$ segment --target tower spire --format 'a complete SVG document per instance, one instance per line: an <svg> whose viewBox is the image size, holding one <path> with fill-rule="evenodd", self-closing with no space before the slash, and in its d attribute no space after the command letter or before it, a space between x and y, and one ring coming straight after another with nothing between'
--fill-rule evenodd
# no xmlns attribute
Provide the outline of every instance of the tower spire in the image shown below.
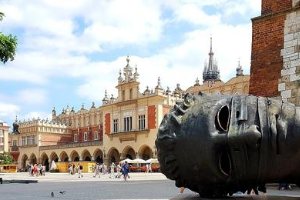
<svg viewBox="0 0 300 200"><path fill-rule="evenodd" d="M208 64L205 64L203 72L203 82L207 82L209 86L213 86L212 85L215 81L219 81L220 80L218 67L216 59L214 59L214 53L212 47L212 35L210 38L210 50L208 56L209 54L209 59Z"/></svg>

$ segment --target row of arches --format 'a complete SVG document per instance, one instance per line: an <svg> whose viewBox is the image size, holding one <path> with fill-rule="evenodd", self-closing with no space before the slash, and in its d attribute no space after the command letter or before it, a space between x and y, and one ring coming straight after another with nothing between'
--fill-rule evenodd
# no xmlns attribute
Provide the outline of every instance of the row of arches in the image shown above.
<svg viewBox="0 0 300 200"><path fill-rule="evenodd" d="M21 167L26 168L28 164L32 164L39 163L46 166L46 170L50 169L49 168L49 163L53 161L58 162L67 162L88 161L92 161L100 163L106 162L104 163L109 164L115 162L119 162L124 159L128 158L132 159L141 158L145 160L153 157L154 155L150 147L144 144L137 152L130 146L125 147L120 154L118 149L114 147L110 148L106 155L105 153L105 149L102 150L98 147L94 152L90 152L88 149L84 149L80 154L77 150L73 150L70 154L63 150L60 152L54 151L49 154L43 152L38 160L37 156L33 152L28 158L28 154L24 154L21 159Z"/></svg>

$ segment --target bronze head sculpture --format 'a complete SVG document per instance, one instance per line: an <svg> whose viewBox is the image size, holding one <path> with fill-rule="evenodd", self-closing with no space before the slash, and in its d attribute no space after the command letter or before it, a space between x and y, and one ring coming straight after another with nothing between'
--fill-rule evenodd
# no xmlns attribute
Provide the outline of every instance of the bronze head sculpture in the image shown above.
<svg viewBox="0 0 300 200"><path fill-rule="evenodd" d="M212 95L199 93L198 95L187 94L183 100L177 103L174 107L164 118L159 128L156 143L161 170L168 178L176 181L176 186L188 188L199 193L201 197L220 197L229 195L238 191L243 191L266 183L285 182L299 184L300 180L300 110L291 104L269 98L238 95Z"/></svg>

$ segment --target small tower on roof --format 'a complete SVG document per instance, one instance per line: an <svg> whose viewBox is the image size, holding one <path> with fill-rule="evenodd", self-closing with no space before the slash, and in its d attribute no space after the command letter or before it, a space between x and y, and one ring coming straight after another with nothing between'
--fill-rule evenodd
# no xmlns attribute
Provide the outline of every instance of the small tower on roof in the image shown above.
<svg viewBox="0 0 300 200"><path fill-rule="evenodd" d="M129 63L130 61L129 56L127 56L127 60L126 58L127 64L124 68L124 70L125 82L129 82L131 80L132 76L132 69Z"/></svg>
<svg viewBox="0 0 300 200"><path fill-rule="evenodd" d="M107 90L105 90L105 96L102 101L103 106L104 105L108 103L109 101L109 99L107 95Z"/></svg>
<svg viewBox="0 0 300 200"><path fill-rule="evenodd" d="M237 78L239 76L244 76L242 66L240 62L240 59L238 62L238 67L236 69L236 74Z"/></svg>
<svg viewBox="0 0 300 200"><path fill-rule="evenodd" d="M220 73L218 67L217 61L214 58L214 54L212 48L212 37L210 37L210 51L208 55L209 55L209 60L208 65L206 62L203 72L203 81L204 85L206 83L211 87L214 82L220 81Z"/></svg>

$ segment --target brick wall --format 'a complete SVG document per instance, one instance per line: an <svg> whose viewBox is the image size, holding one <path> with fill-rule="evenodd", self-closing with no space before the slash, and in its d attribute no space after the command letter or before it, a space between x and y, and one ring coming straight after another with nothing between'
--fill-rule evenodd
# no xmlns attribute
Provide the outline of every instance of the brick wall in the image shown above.
<svg viewBox="0 0 300 200"><path fill-rule="evenodd" d="M111 133L111 129L110 131L111 128L110 115L110 114L111 113L107 113L106 115L105 113L105 134L109 135Z"/></svg>
<svg viewBox="0 0 300 200"><path fill-rule="evenodd" d="M264 15L274 13L280 12L291 8L292 8L293 3L295 6L299 0L262 0L262 5L261 14Z"/></svg>
<svg viewBox="0 0 300 200"><path fill-rule="evenodd" d="M251 63L250 84L249 89L249 93L253 95L274 97L280 95L278 91L278 81L281 76L281 72L283 64L283 59L281 56L281 50L283 47L284 23L287 15L274 15L260 18L256 18L252 20L252 42Z"/></svg>
<svg viewBox="0 0 300 200"><path fill-rule="evenodd" d="M148 106L148 128L151 129L155 129L156 127L156 106L154 105L150 106Z"/></svg>

